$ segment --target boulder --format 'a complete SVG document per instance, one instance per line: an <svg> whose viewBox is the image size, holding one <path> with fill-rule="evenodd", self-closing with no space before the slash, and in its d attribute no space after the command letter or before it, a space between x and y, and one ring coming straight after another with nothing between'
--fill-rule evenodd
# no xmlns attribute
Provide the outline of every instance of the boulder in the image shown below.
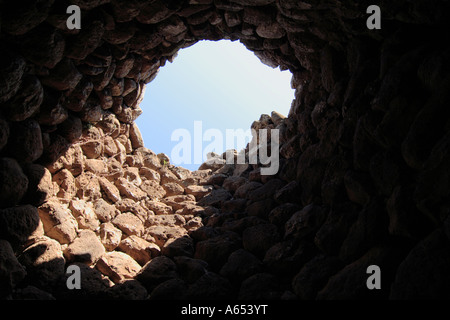
<svg viewBox="0 0 450 320"><path fill-rule="evenodd" d="M100 240L107 251L112 251L118 247L120 243L122 236L122 231L114 226L111 222L105 222L100 225L99 232L99 236Z"/></svg>
<svg viewBox="0 0 450 320"><path fill-rule="evenodd" d="M115 284L120 283L128 279L133 279L136 275L141 269L141 266L133 259L128 255L122 252L116 251L106 253L100 258L96 264L96 268L105 275L109 277Z"/></svg>
<svg viewBox="0 0 450 320"><path fill-rule="evenodd" d="M146 264L151 258L159 255L161 250L156 244L147 241L135 235L131 235L121 241L118 247L122 251L128 254L142 266Z"/></svg>
<svg viewBox="0 0 450 320"><path fill-rule="evenodd" d="M80 230L76 239L71 243L68 246L64 251L64 255L68 262L79 262L84 263L88 265L92 265L96 263L99 258L106 252L104 247L96 235L92 230Z"/></svg>

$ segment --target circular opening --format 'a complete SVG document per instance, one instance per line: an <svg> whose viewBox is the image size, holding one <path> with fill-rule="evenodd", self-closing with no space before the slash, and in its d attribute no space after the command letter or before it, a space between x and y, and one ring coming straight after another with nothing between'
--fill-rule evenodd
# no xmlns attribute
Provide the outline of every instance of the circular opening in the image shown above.
<svg viewBox="0 0 450 320"><path fill-rule="evenodd" d="M196 170L205 159L208 152L213 151L220 154L230 147L239 151L244 148L248 142L248 138L231 141L227 140L226 131L231 130L244 132L250 129L252 122L259 119L262 114L270 114L275 111L287 116L295 93L290 87L291 73L266 66L250 51L242 43L223 40L218 42L208 41L201 41L191 47L180 50L176 59L161 69L157 77L147 85L145 98L140 104L144 112L136 121L147 147L157 153L164 153L171 157L171 162L191 170ZM181 154L181 160L171 156L173 149L183 142L191 155ZM173 133L180 129L188 135L183 141Z"/></svg>

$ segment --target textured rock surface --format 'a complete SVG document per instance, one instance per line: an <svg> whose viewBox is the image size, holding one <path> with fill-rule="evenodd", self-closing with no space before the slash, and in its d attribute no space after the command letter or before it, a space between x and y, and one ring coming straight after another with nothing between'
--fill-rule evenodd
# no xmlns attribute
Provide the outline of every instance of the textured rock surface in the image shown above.
<svg viewBox="0 0 450 320"><path fill-rule="evenodd" d="M0 206L0 298L70 299L80 297L66 289L64 272L71 263L81 266L85 297L118 299L215 298L267 299L448 298L450 261L448 252L450 235L449 122L445 112L450 101L450 54L444 30L448 30L449 2L400 1L382 2L382 30L369 30L366 26L367 4L338 1L246 0L146 1L99 0L73 2L82 8L82 30L67 30L65 7L55 1L28 1L25 5L0 3ZM250 126L255 129L280 129L280 169L274 177L262 176L260 164L225 165L225 155L218 155L194 172L172 165L165 156L145 148L142 136L134 121L142 112L139 106L147 83L154 79L160 67L173 60L177 51L200 40L238 39L265 64L292 72L291 87L296 90L289 115L263 115ZM382 267L382 290L370 291L365 287L366 268L373 263Z"/></svg>

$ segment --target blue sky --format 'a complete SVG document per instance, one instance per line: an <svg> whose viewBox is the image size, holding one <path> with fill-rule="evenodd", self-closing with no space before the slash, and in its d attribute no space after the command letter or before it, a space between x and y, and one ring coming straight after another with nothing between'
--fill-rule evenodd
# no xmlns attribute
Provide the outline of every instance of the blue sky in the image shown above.
<svg viewBox="0 0 450 320"><path fill-rule="evenodd" d="M161 68L156 78L146 86L145 96L140 106L144 112L136 121L144 139L145 146L156 153L164 153L171 157L171 163L195 171L201 163L195 163L195 150L191 149L191 160L188 164L175 162L171 155L174 148L181 143L186 144L186 139L171 140L172 133L178 129L183 129L191 134L191 140L194 141L194 123L200 120L203 135L208 129L222 132L225 140L227 129L249 129L253 121L258 120L261 114L270 114L274 109L287 117L295 92L290 88L291 73L266 66L250 51L237 41L202 41L188 48L180 50L173 63L168 63ZM202 152L211 142L202 141ZM240 150L246 146L234 143L234 148ZM224 146L229 142L223 141Z"/></svg>

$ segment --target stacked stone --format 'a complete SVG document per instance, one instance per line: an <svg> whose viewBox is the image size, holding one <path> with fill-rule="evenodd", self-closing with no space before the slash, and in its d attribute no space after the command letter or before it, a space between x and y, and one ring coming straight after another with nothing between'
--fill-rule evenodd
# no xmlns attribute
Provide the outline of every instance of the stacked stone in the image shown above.
<svg viewBox="0 0 450 320"><path fill-rule="evenodd" d="M257 0L175 0L169 1L73 0L82 10L82 29L67 29L67 2L46 1L1 4L0 37L0 259L0 296L5 297L59 297L69 293L57 278L69 263L78 263L89 276L83 286L93 296L126 297L127 292L136 292L133 298L170 296L174 292L186 292L188 297L295 298L306 299L369 298L448 298L450 284L449 123L444 114L449 101L449 52L444 33L448 28L448 2L398 1L382 4L382 30L366 29L366 3L346 3L337 1ZM280 128L280 170L276 176L261 176L259 165L230 167L226 164L193 174L164 164L164 157L143 148L134 120L143 112L139 107L147 83L154 79L159 69L174 58L178 50L202 40L238 39L266 64L293 72L292 87L297 91L288 117L281 120L274 114L255 123L254 128ZM366 289L366 267L378 264L383 272L381 290ZM132 275L124 276L112 266L123 258L135 262ZM182 231L170 238L166 226ZM122 233L116 248L113 238ZM87 255L85 243L92 244ZM134 277L139 282L122 280Z"/></svg>

